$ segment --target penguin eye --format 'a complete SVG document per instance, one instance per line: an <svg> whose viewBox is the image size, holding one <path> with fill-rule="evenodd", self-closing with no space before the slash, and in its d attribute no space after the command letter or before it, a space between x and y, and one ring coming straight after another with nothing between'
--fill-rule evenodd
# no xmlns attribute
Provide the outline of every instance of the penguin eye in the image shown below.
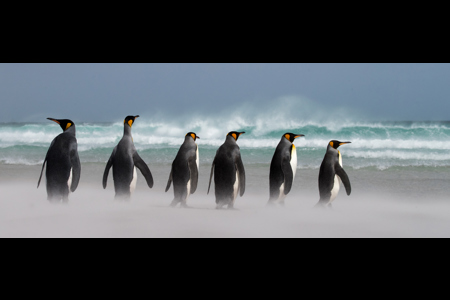
<svg viewBox="0 0 450 300"><path fill-rule="evenodd" d="M66 129L65 130L69 129L72 125L72 123L68 123L66 126Z"/></svg>

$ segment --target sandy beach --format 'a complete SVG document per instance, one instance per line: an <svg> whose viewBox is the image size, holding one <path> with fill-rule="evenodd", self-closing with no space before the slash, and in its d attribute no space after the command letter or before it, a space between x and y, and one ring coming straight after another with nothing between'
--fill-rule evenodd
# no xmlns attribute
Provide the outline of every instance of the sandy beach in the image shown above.
<svg viewBox="0 0 450 300"><path fill-rule="evenodd" d="M247 190L243 197L236 199L236 210L215 210L214 193L206 194L210 167L206 164L201 165L200 172L199 189L188 200L189 209L169 207L173 194L173 190L163 193L168 174L166 163L152 167L156 185L151 190L146 186L142 176L139 177L137 190L130 201L115 201L111 178L105 191L101 186L101 177L103 170L101 164L88 164L83 167L82 178L78 190L71 194L69 204L52 204L47 201L45 187L36 188L40 166L20 166L0 165L1 180L0 185L0 238L445 238L450 237L450 205L446 200L444 191L439 192L425 201L427 190L420 187L427 175L421 173L414 183L414 174L407 180L398 177L395 185L385 171L380 178L365 178L365 171L351 170L353 193L348 197L341 191L332 209L314 209L318 198L315 170L299 170L292 191L286 199L286 207L267 208L268 191L259 188L267 179L266 166L255 166L247 168Z"/></svg>

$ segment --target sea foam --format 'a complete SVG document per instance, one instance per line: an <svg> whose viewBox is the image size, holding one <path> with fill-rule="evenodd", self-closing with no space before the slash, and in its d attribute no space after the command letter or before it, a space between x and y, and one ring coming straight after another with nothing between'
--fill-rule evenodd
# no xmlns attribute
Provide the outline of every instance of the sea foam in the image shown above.
<svg viewBox="0 0 450 300"><path fill-rule="evenodd" d="M332 118L306 101L298 103L289 98L280 99L279 109L273 109L273 105L264 104L259 106L247 103L233 111L210 114L197 114L174 119L162 114L139 118L133 126L133 139L136 147L148 161L171 162L175 153L184 140L186 134L191 131L196 133L201 137L197 141L202 161L211 161L217 148L225 141L226 135L229 131L246 131L238 140L244 160L248 163L256 163L269 164L274 151L284 133L288 132L306 135L295 140L299 158L299 167L318 168L330 140L350 141L352 143L339 148L348 166L356 168L373 167L384 169L394 166L450 166L450 156L447 152L450 147L450 122L372 122L353 119L347 119L345 111L337 112ZM52 140L62 132L60 127L50 122L48 123L0 124L0 163L37 164L42 161ZM82 162L104 163L123 134L123 121L108 123L76 123L78 148Z"/></svg>

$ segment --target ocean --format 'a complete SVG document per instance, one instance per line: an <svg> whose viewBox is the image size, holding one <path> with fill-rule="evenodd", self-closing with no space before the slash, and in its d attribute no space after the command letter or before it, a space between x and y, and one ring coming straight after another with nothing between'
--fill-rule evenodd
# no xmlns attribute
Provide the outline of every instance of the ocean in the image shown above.
<svg viewBox="0 0 450 300"><path fill-rule="evenodd" d="M450 122L360 122L347 120L340 122L301 121L281 118L267 121L262 118L204 118L193 117L174 121L137 119L132 130L133 139L137 150L152 172L155 182L153 189L148 189L140 173L136 195L126 204L114 203L113 182L110 174L107 190L103 190L101 183L104 168L114 147L123 135L123 122L103 123L76 123L78 147L82 170L79 188L71 195L68 206L74 209L51 206L47 203L44 184L37 190L36 185L47 150L54 137L63 131L54 122L32 123L0 123L0 190L3 196L0 205L0 237L314 237L449 237L450 233L443 229L450 221L447 216L450 175ZM237 214L245 212L249 213L236 218L236 223L227 227L228 217L214 210L214 193L207 194L211 165L216 151L229 131L246 131L238 140L245 169L247 182L246 194L236 199ZM173 197L173 188L164 194L172 162L186 134L191 131L198 135L200 165L198 189L187 202L202 215L189 216L193 210L167 209ZM295 140L298 158L297 172L291 192L286 198L285 214L277 210L273 214L264 209L269 196L269 169L271 158L282 135L287 132L306 135ZM343 187L333 206L334 215L327 211L327 222L319 222L324 217L311 209L319 199L317 177L329 140L351 141L339 148L343 158L343 165L352 183L352 194L347 196ZM93 212L99 212L93 217L104 221L96 224L98 230L73 228ZM35 223L38 217L48 217L60 225L58 231L52 231L53 222ZM161 214L170 214L171 229L164 229ZM161 222L156 228L148 225L150 215ZM16 216L27 219L30 226L19 225ZM184 229L171 225L176 218L183 224ZM125 220L139 219L128 228ZM212 216L218 217L220 225L211 221ZM393 214L397 214L398 221L391 220ZM311 229L315 225L321 227L319 231ZM392 207L391 213L386 212L386 207ZM112 216L121 220L118 225ZM95 201L86 200L95 195ZM198 221L191 224L191 217ZM104 217L105 210L111 214ZM125 221L125 229L120 226Z"/></svg>
<svg viewBox="0 0 450 300"><path fill-rule="evenodd" d="M273 152L283 134L287 132L305 134L294 142L299 156L298 169L318 169L323 158L324 152L329 141L335 139L353 143L341 148L346 166L356 170L369 169L381 171L404 168L444 168L450 166L450 122L397 122L345 124L331 127L314 123L296 124L288 128L266 128L259 124L235 126L214 127L209 124L195 124L188 128L175 127L171 124L142 122L138 118L133 128L134 143L141 155L150 164L171 163L184 139L185 134L190 131L196 132L200 137L197 143L202 154L201 163L211 163L217 148L224 142L226 134L232 130L245 131L238 141L244 161L249 165L270 163ZM4 165L41 165L51 141L62 132L59 126L51 122L23 124L19 123L0 123L0 163ZM123 123L82 123L76 125L80 159L85 163L106 163L112 150L122 137L123 131Z"/></svg>

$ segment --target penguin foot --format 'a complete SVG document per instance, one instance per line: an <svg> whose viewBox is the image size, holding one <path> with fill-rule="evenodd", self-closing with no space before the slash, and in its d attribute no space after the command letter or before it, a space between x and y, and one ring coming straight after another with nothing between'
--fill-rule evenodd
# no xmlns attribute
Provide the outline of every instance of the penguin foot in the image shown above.
<svg viewBox="0 0 450 300"><path fill-rule="evenodd" d="M229 204L227 207L228 210L239 210L233 207L235 206L233 204Z"/></svg>
<svg viewBox="0 0 450 300"><path fill-rule="evenodd" d="M271 208L279 208L277 207L285 208L285 204L284 202L280 202L274 201L269 200L267 204L266 203L266 207Z"/></svg>
<svg viewBox="0 0 450 300"><path fill-rule="evenodd" d="M225 208L223 207L227 205L223 203L220 203L216 205L216 209L219 210L221 210Z"/></svg>
<svg viewBox="0 0 450 300"><path fill-rule="evenodd" d="M131 199L131 195L115 195L115 198L114 199L118 201L130 201Z"/></svg>
<svg viewBox="0 0 450 300"><path fill-rule="evenodd" d="M275 207L276 205L274 201L269 200L266 205L268 207Z"/></svg>
<svg viewBox="0 0 450 300"><path fill-rule="evenodd" d="M326 208L326 205L320 202L318 203L313 207L316 208L322 209Z"/></svg>

